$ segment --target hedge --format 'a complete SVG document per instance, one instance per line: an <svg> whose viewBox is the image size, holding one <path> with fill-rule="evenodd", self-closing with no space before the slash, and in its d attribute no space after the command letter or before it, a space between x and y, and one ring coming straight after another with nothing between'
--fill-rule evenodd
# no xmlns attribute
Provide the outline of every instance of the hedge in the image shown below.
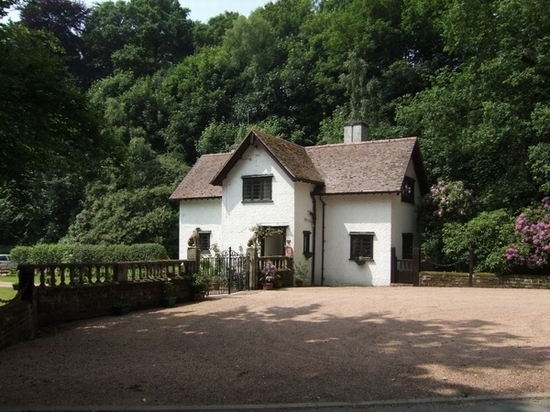
<svg viewBox="0 0 550 412"><path fill-rule="evenodd" d="M11 260L22 263L40 264L63 263L115 262L130 261L152 261L168 259L168 255L164 246L157 244L112 245L61 244L41 244L33 246L18 246L11 250Z"/></svg>

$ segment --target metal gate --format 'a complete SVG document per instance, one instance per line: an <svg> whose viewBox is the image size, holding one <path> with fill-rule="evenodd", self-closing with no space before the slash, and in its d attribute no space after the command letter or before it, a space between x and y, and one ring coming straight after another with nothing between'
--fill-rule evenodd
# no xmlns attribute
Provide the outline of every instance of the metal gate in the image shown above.
<svg viewBox="0 0 550 412"><path fill-rule="evenodd" d="M201 257L200 264L200 270L204 273L209 275L211 280L211 286L209 294L228 294L249 289L249 277L250 257L246 254L240 254L230 248L228 250L206 257Z"/></svg>

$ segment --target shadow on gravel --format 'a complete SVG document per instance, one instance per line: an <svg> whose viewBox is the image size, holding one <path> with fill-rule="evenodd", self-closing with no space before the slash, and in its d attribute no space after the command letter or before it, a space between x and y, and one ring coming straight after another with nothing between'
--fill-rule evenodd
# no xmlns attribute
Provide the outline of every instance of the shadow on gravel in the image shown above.
<svg viewBox="0 0 550 412"><path fill-rule="evenodd" d="M102 379L78 374L79 387L72 392L75 400L80 392L97 400L95 404L139 404L142 397L150 404L192 404L234 404L316 402L357 402L370 400L485 395L495 393L503 373L517 378L517 385L504 391L516 393L534 389L522 386L521 375L536 373L539 368L548 368L550 347L530 347L525 338L502 331L497 323L476 319L452 322L443 319L429 321L401 320L391 313L367 312L362 316L335 316L324 313L319 305L252 307L244 303L231 310L216 310L215 302L199 303L214 306L204 315L195 314L195 304L183 305L175 309L137 312L123 318L106 318L70 324L53 338L37 340L0 352L0 368L4 371L9 356L26 356L31 352L36 360L49 356L52 365L67 363L84 365L87 370L98 368L106 371ZM8 396L18 386L8 379L16 379L20 386L33 379L20 370L14 375L3 376L13 384L2 385L2 392ZM71 375L58 377L62 382L46 380L43 384L64 388L71 387ZM47 378L56 373L55 367L45 363L40 373ZM124 344L116 346L110 341L113 333L124 335ZM50 339L64 349L59 352L48 350L54 343L44 344ZM70 401L60 393L57 404L62 405Z"/></svg>

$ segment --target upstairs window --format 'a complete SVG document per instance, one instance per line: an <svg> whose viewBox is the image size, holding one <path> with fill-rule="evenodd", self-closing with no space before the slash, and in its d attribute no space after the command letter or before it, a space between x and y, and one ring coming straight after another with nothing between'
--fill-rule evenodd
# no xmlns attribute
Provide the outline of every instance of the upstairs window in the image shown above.
<svg viewBox="0 0 550 412"><path fill-rule="evenodd" d="M404 179L402 186L401 195L401 201L411 203L415 204L414 193L415 180L407 176Z"/></svg>
<svg viewBox="0 0 550 412"><path fill-rule="evenodd" d="M365 259L372 260L373 258L373 245L374 233L350 233L350 259L352 260L361 257Z"/></svg>
<svg viewBox="0 0 550 412"><path fill-rule="evenodd" d="M260 175L262 176L247 176L243 177L243 197L242 195L243 202L251 202L272 201L272 176Z"/></svg>

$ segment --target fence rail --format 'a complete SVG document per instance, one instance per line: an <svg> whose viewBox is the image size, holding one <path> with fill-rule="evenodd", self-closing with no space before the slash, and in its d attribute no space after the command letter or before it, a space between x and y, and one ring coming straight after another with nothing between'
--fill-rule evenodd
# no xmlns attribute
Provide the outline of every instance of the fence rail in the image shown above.
<svg viewBox="0 0 550 412"><path fill-rule="evenodd" d="M34 272L38 285L42 287L70 286L99 284L131 280L135 281L151 279L159 279L175 277L181 277L194 271L196 266L195 262L184 260L164 260L162 261L117 262L71 263L30 265L19 265L19 268L24 267L28 268Z"/></svg>

